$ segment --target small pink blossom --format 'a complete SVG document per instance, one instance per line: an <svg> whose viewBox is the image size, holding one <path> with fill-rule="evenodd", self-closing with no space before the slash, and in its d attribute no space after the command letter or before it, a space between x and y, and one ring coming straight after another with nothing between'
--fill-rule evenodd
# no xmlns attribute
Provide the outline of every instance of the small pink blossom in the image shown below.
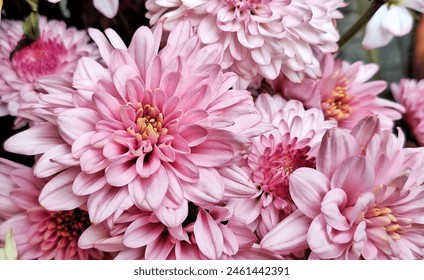
<svg viewBox="0 0 424 280"><path fill-rule="evenodd" d="M419 80L401 79L398 84L394 83L391 84L391 90L394 97L396 101L403 105L405 108L404 118L411 130L416 139L422 147L424 144L424 114L422 109L424 105L424 80Z"/></svg>
<svg viewBox="0 0 424 280"><path fill-rule="evenodd" d="M6 236L6 234L9 230L13 231L14 236L17 247L19 259L102 259L105 257L104 253L96 249L91 249L85 250L78 247L78 240L85 229L91 225L87 211L83 207L69 209L62 211L48 211L40 205L38 199L41 189L45 186L45 181L33 177L31 168L13 163L7 160L1 159L0 164L0 177L3 179L0 188L1 198L1 203L8 206L8 211L0 214L7 219L0 223L0 237Z"/></svg>
<svg viewBox="0 0 424 280"><path fill-rule="evenodd" d="M322 75L320 79L307 78L300 84L294 83L287 79L282 75L274 81L269 81L276 92L281 93L284 98L300 100L306 108L321 108L326 118L336 120L339 127L351 129L365 116L374 115L378 116L383 129L392 129L393 125L393 121L400 119L404 110L403 106L378 96L386 89L387 83L381 80L376 80L368 81L378 72L378 65L374 64L365 64L359 61L352 64L337 58L332 55L323 55L320 60Z"/></svg>
<svg viewBox="0 0 424 280"><path fill-rule="evenodd" d="M413 16L408 9L412 9L422 13L424 13L424 2L421 0L388 0L378 9L366 26L365 33L362 44L367 49L373 49L385 46L395 37L400 37L405 35L411 31L413 27Z"/></svg>
<svg viewBox="0 0 424 280"><path fill-rule="evenodd" d="M316 77L320 75L319 65L315 52L331 53L337 51L337 43L339 35L332 21L343 16L336 10L345 4L340 0L325 1L315 0L297 0L293 1L283 0L243 1L221 0L181 1L166 1L148 0L146 4L147 16L150 20L151 26L161 22L166 30L172 30L179 21L189 19L197 28L197 32L203 44L220 43L223 47L223 54L221 65L238 74L242 80L239 86L245 87L251 84L256 84L261 78L274 79L282 72L293 81L299 82L306 76Z"/></svg>
<svg viewBox="0 0 424 280"><path fill-rule="evenodd" d="M98 52L94 44L89 43L90 39L86 32L78 30L74 28L67 28L64 22L53 20L47 21L46 17L41 17L39 22L40 32L40 38L31 44L16 52L11 56L18 43L23 37L22 21L3 20L0 25L0 41L3 42L0 46L0 115L7 115L18 116L20 107L24 104L29 106L38 102L40 96L46 93L39 85L43 84L55 83L58 80L67 82L69 88L71 87L72 77L78 61L82 57L89 57L98 58Z"/></svg>

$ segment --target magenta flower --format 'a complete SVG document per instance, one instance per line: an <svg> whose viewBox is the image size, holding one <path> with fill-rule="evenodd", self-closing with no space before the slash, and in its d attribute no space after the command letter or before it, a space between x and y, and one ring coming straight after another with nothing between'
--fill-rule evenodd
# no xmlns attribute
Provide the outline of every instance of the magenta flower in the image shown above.
<svg viewBox="0 0 424 280"><path fill-rule="evenodd" d="M163 21L163 27L168 31L173 29L177 23L188 18L196 28L202 43L207 44L220 43L223 47L222 64L224 68L229 68L241 77L240 86L245 87L253 83L257 83L260 78L275 79L281 71L293 81L300 82L306 74L315 78L320 75L319 64L314 52L331 53L337 51L337 43L339 35L333 23L333 19L342 18L337 9L344 6L343 0L322 1L314 0L299 0L293 1L281 0L245 1L219 0L205 1L165 1L150 0L146 1L147 15L152 26Z"/></svg>
<svg viewBox="0 0 424 280"><path fill-rule="evenodd" d="M45 186L45 181L33 177L31 168L13 163L7 160L1 159L0 168L0 175L2 182L0 189L1 196L0 197L1 205L7 206L7 212L2 211L1 216L7 219L0 223L0 237L5 236L8 231L12 229L17 247L19 259L85 259L103 259L106 254L96 249L90 249L86 250L78 247L78 241L81 235L91 224L87 211L82 208L69 209L62 211L49 211L42 207L38 201L40 190Z"/></svg>
<svg viewBox="0 0 424 280"><path fill-rule="evenodd" d="M182 23L170 35L166 46L158 53L161 36L159 27L153 34L147 27L141 27L135 34L128 49L113 30L106 30L108 38L93 28L89 32L98 45L107 68L91 58L84 58L80 60L75 73L73 86L78 90L72 95L74 108L61 108L56 121L35 126L7 140L4 147L10 151L27 154L39 154L48 167L65 170L57 175L42 192L40 199L47 209L55 209L60 206L56 203L65 193L69 200L75 200L75 195L86 198L91 221L99 223L111 215L118 215L133 205L145 210L154 211L156 215L165 225L173 227L183 222L187 215L187 201L203 206L218 203L225 197L249 196L256 191L250 181L239 180L247 175L236 164L247 151L250 145L249 138L265 132L260 125L260 116L248 91L230 90L238 78L232 73L223 73L218 64L220 45L201 46L199 39L191 35L191 28L188 23ZM64 186L63 181L69 182L72 177L72 185ZM38 163L40 170L47 170ZM46 161L53 162L57 165L53 166Z"/></svg>
<svg viewBox="0 0 424 280"><path fill-rule="evenodd" d="M327 129L336 126L336 122L331 120L325 121L321 111L314 108L305 110L300 102L295 100L285 101L282 97L277 95L272 97L267 94L260 94L255 104L263 116L263 121L271 124L276 128L269 133L253 139L253 146L252 151L247 158L246 172L251 175L252 180L259 190L252 198L238 199L233 200L235 214L249 223L253 223L257 229L257 234L262 237L296 209L289 193L289 178L292 172L301 167L308 167L315 168L315 156L323 135Z"/></svg>
<svg viewBox="0 0 424 280"><path fill-rule="evenodd" d="M64 22L60 22L55 20L47 21L46 17L41 17L39 22L40 32L40 38L28 46L12 54L18 43L23 37L22 21L3 20L0 25L0 57L1 61L0 66L0 113L2 116L6 115L19 116L18 110L24 104L29 106L38 102L40 96L46 93L41 87L41 85L55 84L59 81L71 87L72 79L78 60L82 57L92 57L96 59L99 57L98 52L94 44L89 43L90 39L86 32L78 30L74 28L67 28Z"/></svg>
<svg viewBox="0 0 424 280"><path fill-rule="evenodd" d="M422 110L424 103L424 80L418 80L401 79L399 84L391 83L391 90L394 97L396 101L403 105L405 108L404 118L411 130L416 139L421 146L424 145L424 114Z"/></svg>
<svg viewBox="0 0 424 280"><path fill-rule="evenodd" d="M338 126L343 128L352 129L363 117L371 115L377 115L380 120L382 128L390 130L393 126L393 121L400 119L404 109L402 105L377 96L385 90L387 83L381 80L369 81L378 70L377 64L365 64L361 61L350 64L340 59L336 59L333 55L323 55L320 60L322 75L320 79L307 78L300 84L294 83L282 76L271 82L274 89L288 99L294 99L302 101L306 108L321 108L326 118L337 120Z"/></svg>
<svg viewBox="0 0 424 280"><path fill-rule="evenodd" d="M330 129L325 135L316 159L317 164L316 169L300 168L293 172L290 178L290 193L295 204L301 212L312 220L307 233L307 242L312 252L310 258L329 259L423 259L424 246L423 231L423 210L424 190L422 186L424 181L423 170L423 155L420 151L403 149L404 139L402 133L397 137L387 130L380 133L378 118L368 117L363 120L349 133L338 128ZM281 250L291 240L278 241L278 234L285 229L278 225L275 230L265 237L261 245L265 248Z"/></svg>

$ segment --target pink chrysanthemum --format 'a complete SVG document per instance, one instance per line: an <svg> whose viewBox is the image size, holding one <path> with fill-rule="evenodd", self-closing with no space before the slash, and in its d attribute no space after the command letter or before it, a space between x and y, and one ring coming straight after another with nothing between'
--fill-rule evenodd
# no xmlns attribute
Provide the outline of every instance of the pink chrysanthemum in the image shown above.
<svg viewBox="0 0 424 280"><path fill-rule="evenodd" d="M79 243L82 248L95 248L110 251L114 251L116 255L115 259L155 259L160 260L171 259L184 260L217 259L278 259L278 256L260 248L255 243L256 237L246 223L232 215L229 208L220 206L212 206L207 210L190 203L187 217L182 224L175 227L167 227L151 212L141 211L135 207L130 208L115 220L111 218L100 224L91 226L83 235ZM122 248L123 243L126 247Z"/></svg>
<svg viewBox="0 0 424 280"><path fill-rule="evenodd" d="M241 86L246 86L262 77L269 79L275 79L281 71L293 81L300 82L306 74L315 78L320 74L319 64L315 52L331 53L337 51L337 43L339 35L333 23L334 19L342 17L337 9L344 6L343 0L322 1L318 0L266 0L258 1L249 0L241 1L229 0L223 1L219 0L179 1L167 1L147 0L146 5L148 10L147 15L152 25L163 22L166 30L172 30L177 23L184 19L189 19L197 28L197 32L203 44L220 43L223 47L223 56L221 64L235 72L242 78Z"/></svg>
<svg viewBox="0 0 424 280"><path fill-rule="evenodd" d="M8 231L12 229L17 247L19 259L104 259L104 253L96 249L81 249L78 245L78 241L82 233L91 225L87 211L81 208L71 209L64 211L48 211L39 204L38 200L39 194L45 183L44 181L33 177L31 168L13 163L7 160L1 159L0 164L0 176L2 180L0 187L0 201L2 206L7 206L7 212L1 212L1 216L7 219L0 223L0 237L5 236Z"/></svg>
<svg viewBox="0 0 424 280"><path fill-rule="evenodd" d="M392 129L393 125L393 121L401 118L401 114L404 110L403 106L389 100L377 97L380 94L385 90L387 83L381 80L373 81L369 81L378 70L377 64L365 64L362 62L358 62L351 64L336 58L332 55L323 55L320 60L322 75L320 79L307 78L300 84L293 83L282 75L277 79L271 82L274 89L288 99L294 99L302 101L306 108L321 108L325 115L326 119L336 119L339 127L350 129L354 127L363 117L370 115L378 115L383 129Z"/></svg>
<svg viewBox="0 0 424 280"><path fill-rule="evenodd" d="M53 20L49 21L44 17L40 17L39 23L40 31L40 37L33 43L16 52L12 55L18 43L23 37L23 22L19 21L5 20L0 23L0 57L1 61L0 66L0 114L18 116L18 109L24 104L28 105L37 103L40 95L47 93L40 88L40 84L54 83L56 79L68 81L70 87L71 85L72 77L78 61L82 57L91 57L96 58L99 56L94 44L89 43L90 38L85 31L79 31L74 28L67 28L64 22Z"/></svg>
<svg viewBox="0 0 424 280"><path fill-rule="evenodd" d="M420 145L424 147L424 114L423 110L424 102L424 80L419 80L401 79L399 84L391 83L391 90L394 97L396 101L403 105L405 108L404 118L411 130L414 136Z"/></svg>
<svg viewBox="0 0 424 280"><path fill-rule="evenodd" d="M98 45L107 68L90 58L81 58L74 76L74 86L78 91L72 95L74 108L62 108L55 122L39 124L7 140L4 147L10 151L27 154L41 154L41 160L57 171L68 169L55 176L41 194L40 200L47 209L56 209L61 206L54 201L63 201L63 196L71 198L73 194L87 198L87 205L91 220L97 224L111 215L118 215L133 205L154 212L165 225L173 227L182 223L187 215L188 200L200 206L215 204L225 197L250 196L255 189L237 163L250 146L249 138L263 133L262 126L258 126L261 118L248 91L229 90L238 81L234 73L224 73L218 64L220 45L202 47L198 38L192 36L189 22L181 24L170 34L167 45L158 53L161 38L160 27L153 34L147 27L142 27L136 32L128 49L113 30L106 30L111 45L103 34L93 28L89 32ZM42 170L43 166L37 162L37 167ZM51 176L50 170L43 169ZM65 185L64 181L73 183Z"/></svg>
<svg viewBox="0 0 424 280"><path fill-rule="evenodd" d="M380 132L378 118L368 117L360 122L350 133L337 128L331 129L326 133L317 156L317 169L301 168L293 172L290 178L290 193L298 209L312 221L307 231L307 243L312 252L310 259L424 259L424 224L423 215L424 187L423 156L422 151L403 149L404 138L401 132L397 138L388 130ZM279 237L286 228L278 226L262 239L262 246L269 249L282 250L293 240L287 239L280 243Z"/></svg>
<svg viewBox="0 0 424 280"><path fill-rule="evenodd" d="M263 121L271 124L276 128L268 134L254 138L252 152L248 155L246 172L251 175L252 181L260 190L251 198L233 200L235 214L249 223L253 223L259 237L263 236L296 209L289 193L289 180L290 174L300 167L308 167L315 168L315 156L323 135L330 128L336 126L336 122L331 120L325 121L322 112L316 108L305 110L300 101L292 100L287 102L280 96L276 95L272 97L267 94L260 94L256 101L256 106L263 116Z"/></svg>

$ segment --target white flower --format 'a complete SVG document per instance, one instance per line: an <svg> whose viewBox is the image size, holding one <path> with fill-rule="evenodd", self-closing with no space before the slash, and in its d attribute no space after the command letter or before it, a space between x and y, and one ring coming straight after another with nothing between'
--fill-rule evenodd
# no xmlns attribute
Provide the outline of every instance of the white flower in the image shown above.
<svg viewBox="0 0 424 280"><path fill-rule="evenodd" d="M366 26L365 35L362 42L363 47L367 49L373 49L385 46L395 37L400 37L405 35L411 31L413 26L413 17L408 8L424 13L424 0L389 0L381 6L373 16Z"/></svg>

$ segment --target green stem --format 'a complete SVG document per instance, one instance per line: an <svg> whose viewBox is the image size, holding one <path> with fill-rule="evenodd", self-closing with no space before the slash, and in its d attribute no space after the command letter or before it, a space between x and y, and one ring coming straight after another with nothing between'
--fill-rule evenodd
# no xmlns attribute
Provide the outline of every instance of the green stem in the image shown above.
<svg viewBox="0 0 424 280"><path fill-rule="evenodd" d="M342 48L358 31L362 29L365 25L372 17L375 13L385 2L380 0L376 0L372 2L370 6L360 18L342 35L338 43L339 44L339 48Z"/></svg>

